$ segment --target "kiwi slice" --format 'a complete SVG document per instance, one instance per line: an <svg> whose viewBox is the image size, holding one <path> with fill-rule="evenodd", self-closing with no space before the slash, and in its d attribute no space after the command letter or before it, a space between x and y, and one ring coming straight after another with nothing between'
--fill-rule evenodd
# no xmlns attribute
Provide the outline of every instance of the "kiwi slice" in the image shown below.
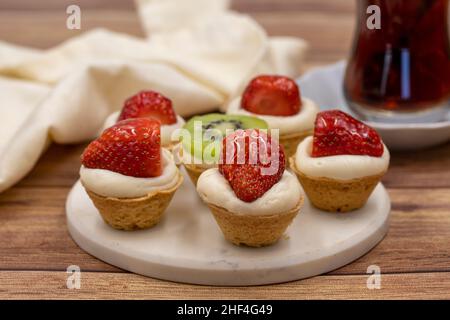
<svg viewBox="0 0 450 320"><path fill-rule="evenodd" d="M264 120L251 116L221 114L217 113L213 113L200 116L193 116L183 127L189 134L182 137L183 150L190 150L191 154L198 159L202 159L207 162L216 162L218 159L222 138L234 131L240 129L268 129L268 125Z"/></svg>

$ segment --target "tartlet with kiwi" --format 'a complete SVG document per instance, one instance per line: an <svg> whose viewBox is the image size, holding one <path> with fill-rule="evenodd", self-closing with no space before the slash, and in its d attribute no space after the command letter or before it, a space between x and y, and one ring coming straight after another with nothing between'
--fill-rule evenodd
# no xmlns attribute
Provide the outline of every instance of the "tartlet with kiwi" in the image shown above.
<svg viewBox="0 0 450 320"><path fill-rule="evenodd" d="M202 172L210 168L217 167L220 155L220 148L222 139L227 135L239 129L268 129L267 123L263 120L252 116L212 113L193 117L183 125L184 132L181 138L181 145L178 151L180 160L195 186L198 178Z"/></svg>

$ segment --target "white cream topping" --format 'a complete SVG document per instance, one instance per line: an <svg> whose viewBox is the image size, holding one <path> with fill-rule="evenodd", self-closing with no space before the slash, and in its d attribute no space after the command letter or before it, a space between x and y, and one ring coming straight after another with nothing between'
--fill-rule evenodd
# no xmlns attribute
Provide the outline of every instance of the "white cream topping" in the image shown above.
<svg viewBox="0 0 450 320"><path fill-rule="evenodd" d="M116 112L111 113L106 119L103 125L102 131L114 125L117 121L119 117L120 113L120 111L116 111Z"/></svg>
<svg viewBox="0 0 450 320"><path fill-rule="evenodd" d="M176 185L179 173L172 156L171 152L162 148L162 154L163 170L162 175L157 177L143 178L127 176L113 171L101 169L92 169L81 166L80 171L80 177L85 187L97 194L107 197L124 198L132 198L141 197L153 192L169 189Z"/></svg>
<svg viewBox="0 0 450 320"><path fill-rule="evenodd" d="M296 133L313 129L316 116L319 111L318 106L311 100L306 98L302 98L302 105L300 111L296 115L288 116L276 116L255 114L241 108L241 97L237 97L228 105L227 114L238 114L254 116L266 121L270 129L280 129L280 135Z"/></svg>
<svg viewBox="0 0 450 320"><path fill-rule="evenodd" d="M226 209L231 212L241 215L268 215L280 213L288 211L296 207L302 196L301 188L297 179L292 173L285 171L280 181L271 187L264 195L252 202L244 202L237 197L226 179L222 175L217 168L207 170L200 175L197 185L197 190L201 198L206 202Z"/></svg>
<svg viewBox="0 0 450 320"><path fill-rule="evenodd" d="M177 122L173 124L167 125L161 125L161 146L163 147L167 147L172 144L176 143L176 141L172 141L171 136L173 132L177 129L181 128L184 124L185 122L183 118L178 115L177 116ZM102 131L114 125L117 121L120 114L120 111L116 111L108 116L105 121L103 127Z"/></svg>
<svg viewBox="0 0 450 320"><path fill-rule="evenodd" d="M313 138L311 135L302 141L297 148L295 159L296 169L306 175L314 177L324 177L339 180L350 180L380 174L388 169L390 154L386 146L384 145L384 151L382 157L376 157L364 155L341 155L322 157L311 157Z"/></svg>

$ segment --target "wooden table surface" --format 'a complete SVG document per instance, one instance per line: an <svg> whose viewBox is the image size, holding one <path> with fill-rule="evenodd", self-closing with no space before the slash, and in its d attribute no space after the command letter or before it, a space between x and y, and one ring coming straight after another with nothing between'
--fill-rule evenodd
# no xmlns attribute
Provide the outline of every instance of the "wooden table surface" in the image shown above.
<svg viewBox="0 0 450 320"><path fill-rule="evenodd" d="M84 146L52 146L41 159L34 169L23 181L0 195L0 298L237 298L241 299L266 298L450 298L450 144L418 152L393 153L390 170L384 179L392 201L391 227L387 236L377 247L356 261L333 272L305 280L269 286L245 287L213 287L182 284L153 279L129 273L107 264L83 252L70 238L66 226L64 205L69 190L78 177L79 156ZM269 35L290 35L302 37L310 42L311 49L307 62L308 68L329 63L344 58L350 46L354 23L354 0L238 0L233 2L233 8L249 14L265 27ZM80 32L65 29L65 9L68 4L79 3L82 10L82 31L100 26L137 35L142 33L132 1L114 0L96 0L70 1L52 0L30 1L0 0L0 40L46 49ZM80 290L68 290L66 284L68 265L78 265L82 269ZM367 267L374 264L381 268L381 289L370 290L366 287Z"/></svg>

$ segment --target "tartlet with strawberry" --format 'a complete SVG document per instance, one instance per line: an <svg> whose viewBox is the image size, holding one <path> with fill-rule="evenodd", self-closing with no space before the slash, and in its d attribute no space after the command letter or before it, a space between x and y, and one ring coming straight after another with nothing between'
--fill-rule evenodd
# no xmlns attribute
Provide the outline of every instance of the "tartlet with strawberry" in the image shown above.
<svg viewBox="0 0 450 320"><path fill-rule="evenodd" d="M256 116L264 120L268 123L269 129L278 129L280 142L283 146L287 157L291 156L295 153L297 145L306 137L312 134L315 116L319 112L319 108L312 100L302 97L298 86L295 81L285 76L271 75L260 75L251 80L247 86L241 97L234 99L230 104L227 111L228 114L243 114Z"/></svg>
<svg viewBox="0 0 450 320"><path fill-rule="evenodd" d="M80 180L105 222L116 229L129 230L142 229L151 227L158 223L175 192L181 184L183 179L175 163L171 151L161 148L160 125L159 120L148 118L134 118L120 121L104 131L99 138L90 143L84 151L81 158Z"/></svg>
<svg viewBox="0 0 450 320"><path fill-rule="evenodd" d="M179 143L171 138L174 131L182 127L185 123L184 119L175 113L171 100L158 92L152 91L141 91L126 100L121 111L115 112L108 116L103 127L105 129L115 124L116 122L132 118L153 118L159 120L161 123L161 143L162 147L171 150Z"/></svg>
<svg viewBox="0 0 450 320"><path fill-rule="evenodd" d="M197 185L197 190L201 198L209 207L226 239L236 245L245 245L255 247L270 245L278 241L299 211L303 203L303 198L300 185L295 175L285 170L285 156L282 146L279 146L278 142L262 131L254 129L239 130L225 137L222 142L221 156L218 168L208 169L200 175Z"/></svg>
<svg viewBox="0 0 450 320"><path fill-rule="evenodd" d="M298 147L295 156L290 159L291 169L296 173L305 192L313 205L320 209L333 212L346 212L363 207L376 186L388 169L390 156L389 151L376 131L372 128L339 110L321 111L317 116L315 123L314 136L306 138Z"/></svg>
<svg viewBox="0 0 450 320"><path fill-rule="evenodd" d="M194 185L196 185L199 176L208 169L217 167L219 159L222 139L228 134L236 130L243 129L269 129L265 121L255 117L240 115L230 115L214 113L204 115L192 117L183 127L184 131L181 140L181 146L177 151L180 160Z"/></svg>

